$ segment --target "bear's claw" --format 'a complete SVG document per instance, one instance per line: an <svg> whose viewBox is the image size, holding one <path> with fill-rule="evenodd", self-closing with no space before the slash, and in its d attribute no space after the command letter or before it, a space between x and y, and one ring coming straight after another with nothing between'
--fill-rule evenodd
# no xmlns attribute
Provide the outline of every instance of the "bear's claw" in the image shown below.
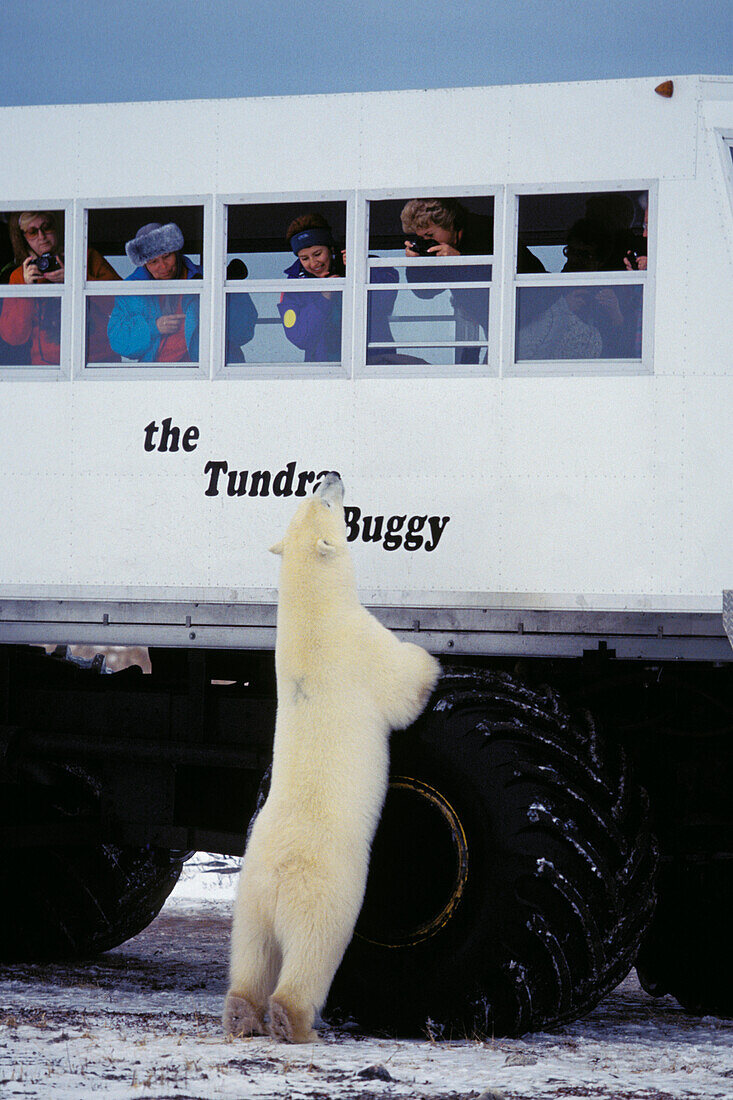
<svg viewBox="0 0 733 1100"><path fill-rule="evenodd" d="M264 1023L264 1015L262 1010L256 1008L246 997L229 992L226 998L222 1021L225 1033L231 1035L236 1038L251 1035L263 1035L267 1033Z"/></svg>

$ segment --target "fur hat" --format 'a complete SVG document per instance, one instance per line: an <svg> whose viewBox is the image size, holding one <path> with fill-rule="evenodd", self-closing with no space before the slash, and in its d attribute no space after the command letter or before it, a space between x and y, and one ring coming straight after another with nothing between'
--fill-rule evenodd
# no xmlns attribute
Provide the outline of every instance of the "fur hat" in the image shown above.
<svg viewBox="0 0 733 1100"><path fill-rule="evenodd" d="M125 248L127 256L136 267L140 267L158 257L170 253L180 251L184 245L183 231L173 222L163 225L153 222L142 226L137 232L134 238L126 243Z"/></svg>

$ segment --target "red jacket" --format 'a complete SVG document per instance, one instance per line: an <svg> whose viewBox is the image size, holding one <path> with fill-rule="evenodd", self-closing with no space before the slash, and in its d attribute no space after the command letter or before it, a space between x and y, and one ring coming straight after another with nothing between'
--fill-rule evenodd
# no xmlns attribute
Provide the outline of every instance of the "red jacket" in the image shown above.
<svg viewBox="0 0 733 1100"><path fill-rule="evenodd" d="M0 315L0 338L12 346L20 346L31 340L30 365L60 365L60 301L56 298L4 298ZM105 259L91 247L88 251L87 278L94 281L119 279L118 275ZM22 264L11 273L9 285L25 285ZM102 307L104 302L94 299L91 304L95 307Z"/></svg>

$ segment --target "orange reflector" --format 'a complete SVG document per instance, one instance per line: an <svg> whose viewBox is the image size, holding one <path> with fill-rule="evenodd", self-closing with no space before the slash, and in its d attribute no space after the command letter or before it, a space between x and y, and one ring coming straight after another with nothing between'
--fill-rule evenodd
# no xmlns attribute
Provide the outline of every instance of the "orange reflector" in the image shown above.
<svg viewBox="0 0 733 1100"><path fill-rule="evenodd" d="M672 80L668 80L661 83L655 88L655 92L661 96L667 98L671 98L674 90L674 85Z"/></svg>

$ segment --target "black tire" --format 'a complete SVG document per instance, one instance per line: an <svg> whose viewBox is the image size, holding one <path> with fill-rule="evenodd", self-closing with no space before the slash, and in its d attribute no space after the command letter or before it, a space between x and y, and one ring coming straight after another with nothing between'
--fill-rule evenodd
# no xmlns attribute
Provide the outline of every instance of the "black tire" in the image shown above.
<svg viewBox="0 0 733 1100"><path fill-rule="evenodd" d="M79 844L19 846L5 849L0 860L0 895L5 900L0 908L0 956L5 960L41 960L91 955L110 949L137 934L154 919L178 879L186 853L150 848L136 848L90 843ZM43 783L31 783L27 779L1 788L1 824L18 830L21 841L31 831L46 831L51 838L56 829L92 814L98 794L93 779L79 768L44 768Z"/></svg>
<svg viewBox="0 0 733 1100"><path fill-rule="evenodd" d="M731 934L731 915L733 911L733 860L722 859L703 863L675 863L663 866L659 878L659 901L653 922L642 944L637 963L637 973L642 986L653 996L672 994L690 1014L733 1017L733 938Z"/></svg>
<svg viewBox="0 0 733 1100"><path fill-rule="evenodd" d="M552 690L533 691L503 674L468 670L445 674L419 723L393 738L391 787L375 842L365 900L354 937L334 983L328 1007L335 1019L351 1017L368 1030L448 1038L514 1035L558 1024L587 1012L630 971L653 911L656 850L649 830L646 795L632 782L623 750L603 743L589 717L570 717Z"/></svg>

